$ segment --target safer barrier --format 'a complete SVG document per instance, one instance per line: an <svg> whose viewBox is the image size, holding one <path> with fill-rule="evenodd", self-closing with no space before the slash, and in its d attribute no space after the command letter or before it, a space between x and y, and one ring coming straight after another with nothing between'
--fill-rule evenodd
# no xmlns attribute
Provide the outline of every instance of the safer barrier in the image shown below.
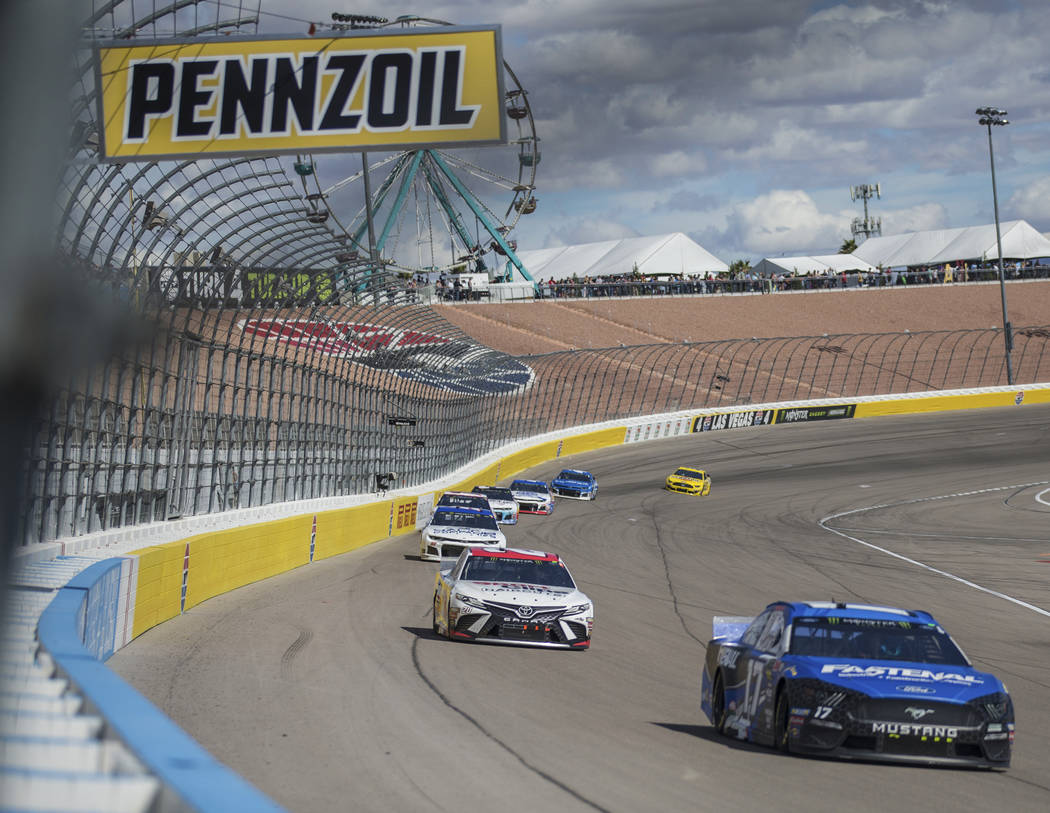
<svg viewBox="0 0 1050 813"><path fill-rule="evenodd" d="M39 641L55 662L60 672L75 684L104 719L113 736L125 743L161 782L159 797L153 801L151 809L168 813L193 810L202 813L225 813L244 810L279 813L282 809L231 770L216 760L145 698L101 663L112 651L119 615L121 573L127 569L124 559L108 559L91 566L62 588L41 616L38 626Z"/></svg>

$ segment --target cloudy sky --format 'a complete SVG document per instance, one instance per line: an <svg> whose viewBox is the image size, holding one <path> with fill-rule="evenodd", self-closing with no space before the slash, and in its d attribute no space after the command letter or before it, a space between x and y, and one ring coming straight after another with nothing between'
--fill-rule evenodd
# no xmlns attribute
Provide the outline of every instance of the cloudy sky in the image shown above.
<svg viewBox="0 0 1050 813"><path fill-rule="evenodd" d="M870 204L872 214L882 217L884 234L992 223L993 214L987 134L973 113L980 105L1006 108L1011 124L993 132L1001 220L1024 218L1042 232L1050 231L1050 65L1046 60L1050 15L1049 0L519 0L456 0L396 9L388 0L357 0L343 8L327 0L263 0L263 32L301 32L308 21L327 22L333 10L386 16L416 14L466 25L501 24L505 58L529 93L543 154L537 177L539 208L521 222L517 235L521 249L683 231L723 260L837 251L862 207L850 200L849 185L880 182L883 198Z"/></svg>

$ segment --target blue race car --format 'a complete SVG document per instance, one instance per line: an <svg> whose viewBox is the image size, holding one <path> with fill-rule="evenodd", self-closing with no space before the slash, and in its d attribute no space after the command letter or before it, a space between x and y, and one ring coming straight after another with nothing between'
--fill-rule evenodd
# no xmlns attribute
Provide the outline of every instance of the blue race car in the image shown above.
<svg viewBox="0 0 1050 813"><path fill-rule="evenodd" d="M596 479L590 472L570 469L564 469L550 483L551 491L557 496L585 500L592 500L596 499L598 489Z"/></svg>
<svg viewBox="0 0 1050 813"><path fill-rule="evenodd" d="M788 752L865 760L888 760L927 764L962 764L991 768L1008 768L1014 736L1014 708L1004 684L993 675L976 670L952 639L927 612L835 602L776 602L754 618L716 618L702 674L701 707L718 731Z"/></svg>

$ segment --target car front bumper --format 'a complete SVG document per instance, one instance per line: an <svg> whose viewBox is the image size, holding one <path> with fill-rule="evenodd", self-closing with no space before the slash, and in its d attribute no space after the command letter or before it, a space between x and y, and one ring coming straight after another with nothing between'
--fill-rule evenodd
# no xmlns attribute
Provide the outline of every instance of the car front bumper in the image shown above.
<svg viewBox="0 0 1050 813"><path fill-rule="evenodd" d="M593 489L581 489L573 487L555 486L552 485L551 492L559 497L571 499L584 500L592 500Z"/></svg>
<svg viewBox="0 0 1050 813"><path fill-rule="evenodd" d="M694 495L698 495L702 493L704 488L703 484L687 483L669 481L665 483L665 489L673 492Z"/></svg>
<svg viewBox="0 0 1050 813"><path fill-rule="evenodd" d="M552 513L554 509L553 502L545 503L519 502L519 513L532 514L548 515Z"/></svg>
<svg viewBox="0 0 1050 813"><path fill-rule="evenodd" d="M588 649L593 629L593 616L562 616L559 612L539 613L531 619L520 619L511 611L499 608L481 609L468 605L450 606L448 623L451 629L451 639L464 641L568 649Z"/></svg>

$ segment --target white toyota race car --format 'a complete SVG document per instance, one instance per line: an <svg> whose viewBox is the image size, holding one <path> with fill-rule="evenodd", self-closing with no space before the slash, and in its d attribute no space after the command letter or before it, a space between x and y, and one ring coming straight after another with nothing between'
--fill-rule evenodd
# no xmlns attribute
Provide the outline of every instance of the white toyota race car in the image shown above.
<svg viewBox="0 0 1050 813"><path fill-rule="evenodd" d="M427 561L438 561L459 555L461 551L471 545L490 546L499 549L505 549L507 544L506 536L499 528L491 510L449 506L438 508L429 522L422 530L420 544L420 558Z"/></svg>
<svg viewBox="0 0 1050 813"><path fill-rule="evenodd" d="M589 648L593 628L594 606L590 599L578 589L569 572L557 554L514 548L472 547L464 549L457 560L443 562L436 577L433 605L433 627L435 634L459 640L573 649Z"/></svg>

